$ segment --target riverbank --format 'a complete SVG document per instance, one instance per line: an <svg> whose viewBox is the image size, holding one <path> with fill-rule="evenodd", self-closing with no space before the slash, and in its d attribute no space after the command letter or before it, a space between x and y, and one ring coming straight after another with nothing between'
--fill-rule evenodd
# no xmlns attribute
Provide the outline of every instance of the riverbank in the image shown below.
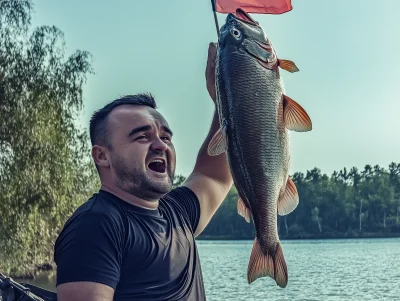
<svg viewBox="0 0 400 301"><path fill-rule="evenodd" d="M356 239L393 238L400 238L400 232L391 233L371 232L362 232L351 231L343 233L323 233L319 234L307 233L302 233L287 235L280 234L279 236L280 240L300 240L337 239ZM254 236L245 236L223 235L219 236L211 235L202 235L198 237L197 236L196 240L213 240L211 241L220 240L254 240Z"/></svg>

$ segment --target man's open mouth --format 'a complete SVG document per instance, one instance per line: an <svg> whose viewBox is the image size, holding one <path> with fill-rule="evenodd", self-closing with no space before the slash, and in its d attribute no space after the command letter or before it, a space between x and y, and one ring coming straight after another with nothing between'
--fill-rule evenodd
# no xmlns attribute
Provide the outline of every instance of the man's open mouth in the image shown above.
<svg viewBox="0 0 400 301"><path fill-rule="evenodd" d="M166 172L166 167L165 160L161 159L154 159L148 164L148 168L155 172L162 173Z"/></svg>

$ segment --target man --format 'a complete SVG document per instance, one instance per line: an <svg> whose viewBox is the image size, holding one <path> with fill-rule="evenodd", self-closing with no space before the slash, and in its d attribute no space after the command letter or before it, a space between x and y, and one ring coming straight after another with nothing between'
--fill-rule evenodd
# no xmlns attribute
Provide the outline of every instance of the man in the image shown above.
<svg viewBox="0 0 400 301"><path fill-rule="evenodd" d="M94 114L90 126L92 145L92 155L102 183L101 189L79 208L66 223L55 244L55 261L57 265L57 292L59 301L162 300L206 300L201 269L194 237L201 233L226 196L233 184L225 154L213 157L207 155L207 147L212 137L219 127L218 115L215 111L210 131L199 152L194 170L181 187L171 190L175 167L175 152L172 141L172 132L164 118L156 110L156 104L151 95L141 94L116 100ZM208 92L215 104L215 70L216 44L210 43L206 71L206 80Z"/></svg>

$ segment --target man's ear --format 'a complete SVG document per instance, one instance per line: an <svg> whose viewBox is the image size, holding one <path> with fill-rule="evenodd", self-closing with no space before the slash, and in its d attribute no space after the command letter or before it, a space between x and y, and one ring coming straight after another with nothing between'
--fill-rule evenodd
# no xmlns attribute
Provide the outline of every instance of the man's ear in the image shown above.
<svg viewBox="0 0 400 301"><path fill-rule="evenodd" d="M91 154L94 161L97 166L102 167L109 167L110 165L109 159L108 156L108 151L105 147L97 145L94 145L92 148Z"/></svg>

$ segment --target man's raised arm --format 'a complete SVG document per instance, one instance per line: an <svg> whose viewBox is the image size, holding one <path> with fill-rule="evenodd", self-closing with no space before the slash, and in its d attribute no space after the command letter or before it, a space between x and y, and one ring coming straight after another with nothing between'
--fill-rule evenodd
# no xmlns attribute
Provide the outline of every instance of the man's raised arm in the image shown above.
<svg viewBox="0 0 400 301"><path fill-rule="evenodd" d="M207 225L214 214L225 198L233 183L225 152L216 156L208 156L207 149L209 144L213 136L218 130L220 126L218 115L216 110L215 110L210 130L200 149L194 169L183 185L189 188L195 193L199 200L200 204L200 218L199 223L195 232L195 236L199 235ZM216 102L215 81L215 64L217 48L216 44L210 43L208 51L208 57L206 71L206 80L208 92L214 103Z"/></svg>

